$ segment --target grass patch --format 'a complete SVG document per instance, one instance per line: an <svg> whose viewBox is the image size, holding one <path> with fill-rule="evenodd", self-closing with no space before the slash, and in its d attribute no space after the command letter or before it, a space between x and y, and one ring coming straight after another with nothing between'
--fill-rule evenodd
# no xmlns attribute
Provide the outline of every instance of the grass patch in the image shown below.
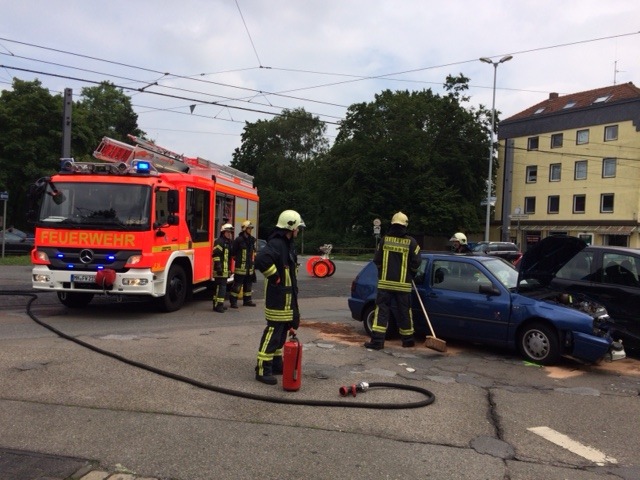
<svg viewBox="0 0 640 480"><path fill-rule="evenodd" d="M8 266L27 266L31 265L31 260L29 255L5 255L4 259L0 257L0 265L3 266L7 265Z"/></svg>

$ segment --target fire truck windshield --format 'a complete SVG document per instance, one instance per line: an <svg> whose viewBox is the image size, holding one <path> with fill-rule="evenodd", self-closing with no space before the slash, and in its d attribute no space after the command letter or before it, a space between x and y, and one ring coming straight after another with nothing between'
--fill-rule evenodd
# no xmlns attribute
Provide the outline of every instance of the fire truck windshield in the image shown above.
<svg viewBox="0 0 640 480"><path fill-rule="evenodd" d="M56 182L56 189L63 194L64 201L57 200L51 195L44 195L39 216L39 224L51 228L85 228L127 230L146 230L150 228L151 208L151 188L146 185L103 183Z"/></svg>

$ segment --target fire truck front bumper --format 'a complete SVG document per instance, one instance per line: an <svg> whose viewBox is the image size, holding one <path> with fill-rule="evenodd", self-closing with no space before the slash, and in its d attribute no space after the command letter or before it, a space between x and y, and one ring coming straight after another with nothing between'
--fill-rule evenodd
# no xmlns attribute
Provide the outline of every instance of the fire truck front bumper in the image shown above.
<svg viewBox="0 0 640 480"><path fill-rule="evenodd" d="M45 266L37 265L32 270L32 287L39 290L88 292L96 294L139 295L161 296L156 290L158 286L158 278L148 269L132 269L127 272L115 272L114 279L105 282L104 277L97 272L76 272L64 270L52 270Z"/></svg>

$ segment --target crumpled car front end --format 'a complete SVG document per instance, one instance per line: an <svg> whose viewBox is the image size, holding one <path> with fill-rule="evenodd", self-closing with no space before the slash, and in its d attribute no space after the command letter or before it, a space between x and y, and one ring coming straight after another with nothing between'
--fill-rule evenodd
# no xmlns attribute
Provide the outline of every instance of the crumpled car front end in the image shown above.
<svg viewBox="0 0 640 480"><path fill-rule="evenodd" d="M565 354L582 361L594 363L604 359L612 361L622 359L627 356L621 341L615 341L611 336L614 324L605 307L598 303L593 301L582 295L573 295L556 291L530 281L527 285L520 285L520 294L548 305L548 307L541 309L538 313L542 316L549 313L542 311L555 307L563 307L567 309L564 314L558 315L560 310L556 310L556 325L562 333L561 338Z"/></svg>

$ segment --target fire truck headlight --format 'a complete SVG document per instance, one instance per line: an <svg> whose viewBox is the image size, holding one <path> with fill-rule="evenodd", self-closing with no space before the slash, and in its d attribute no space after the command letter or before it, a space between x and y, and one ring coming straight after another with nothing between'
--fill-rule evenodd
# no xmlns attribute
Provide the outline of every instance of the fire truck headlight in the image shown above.
<svg viewBox="0 0 640 480"><path fill-rule="evenodd" d="M132 265L134 265L140 263L142 259L142 256L140 255L134 255L129 257L126 263Z"/></svg>
<svg viewBox="0 0 640 480"><path fill-rule="evenodd" d="M33 274L33 281L39 283L48 283L50 280L50 276L45 274Z"/></svg>
<svg viewBox="0 0 640 480"><path fill-rule="evenodd" d="M40 250L36 250L35 254L35 258L39 261L45 262L49 262L49 260L48 256L45 252Z"/></svg>
<svg viewBox="0 0 640 480"><path fill-rule="evenodd" d="M148 284L148 279L144 278L123 278L122 280L122 284L128 286L143 286Z"/></svg>

